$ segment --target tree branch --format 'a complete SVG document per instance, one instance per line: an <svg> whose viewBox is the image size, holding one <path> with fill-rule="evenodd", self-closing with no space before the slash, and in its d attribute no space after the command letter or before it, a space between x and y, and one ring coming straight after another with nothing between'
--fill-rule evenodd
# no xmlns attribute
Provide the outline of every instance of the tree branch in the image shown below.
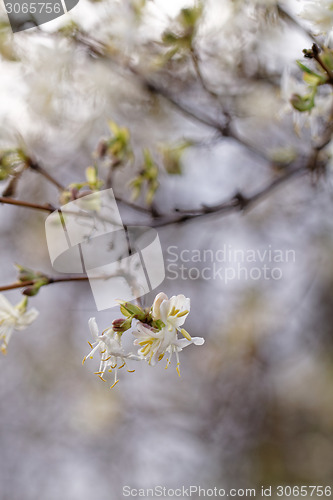
<svg viewBox="0 0 333 500"><path fill-rule="evenodd" d="M154 221L152 222L151 226L156 228L160 227L164 227L169 225L183 223L209 215L214 214L226 215L233 212L248 210L268 195L293 178L308 172L308 166L301 166L290 170L285 174L272 182L256 193L250 196L247 196L240 192L236 193L231 199L212 206L203 206L199 209L187 210L175 215L167 217L162 215Z"/></svg>
<svg viewBox="0 0 333 500"><path fill-rule="evenodd" d="M45 286L55 283L64 282L83 281L87 281L88 277L86 276L68 275L64 277L50 277L44 276L48 281L42 286ZM21 288L32 286L37 282L37 280L34 280L30 281L22 281L13 283L8 285L0 286L0 292Z"/></svg>
<svg viewBox="0 0 333 500"><path fill-rule="evenodd" d="M60 191L64 191L65 187L52 176L44 168L34 161L30 161L29 164L29 168L40 174L45 177L48 181L57 187Z"/></svg>
<svg viewBox="0 0 333 500"><path fill-rule="evenodd" d="M50 204L43 205L25 201L21 200L17 200L9 197L0 197L0 203L14 205L22 207L34 209L46 212L52 213L52 212L57 209Z"/></svg>

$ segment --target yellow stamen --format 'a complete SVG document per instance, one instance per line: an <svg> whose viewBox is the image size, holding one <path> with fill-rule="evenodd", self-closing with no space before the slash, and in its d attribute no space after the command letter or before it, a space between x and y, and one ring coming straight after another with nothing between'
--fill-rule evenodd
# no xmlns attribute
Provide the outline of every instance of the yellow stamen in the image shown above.
<svg viewBox="0 0 333 500"><path fill-rule="evenodd" d="M187 310L182 311L184 312L179 312L177 315L178 318L180 318L188 314L190 312Z"/></svg>
<svg viewBox="0 0 333 500"><path fill-rule="evenodd" d="M114 384L109 388L111 389L119 382L119 378L118 380L114 382Z"/></svg>
<svg viewBox="0 0 333 500"><path fill-rule="evenodd" d="M181 377L179 368L179 364L178 362L176 369L179 376L180 377Z"/></svg>
<svg viewBox="0 0 333 500"><path fill-rule="evenodd" d="M174 305L170 311L169 310L168 316L175 316L179 313L180 309L176 309Z"/></svg>
<svg viewBox="0 0 333 500"><path fill-rule="evenodd" d="M134 373L135 372L135 368L134 370L127 370L129 374L130 373Z"/></svg>
<svg viewBox="0 0 333 500"><path fill-rule="evenodd" d="M192 339L190 335L185 329L181 329L181 333L187 340L191 341Z"/></svg>
<svg viewBox="0 0 333 500"><path fill-rule="evenodd" d="M105 362L109 360L112 356L110 355L108 358L104 359L101 358L101 361Z"/></svg>
<svg viewBox="0 0 333 500"><path fill-rule="evenodd" d="M163 358L164 357L164 353L163 353L159 355L158 361L161 361Z"/></svg>
<svg viewBox="0 0 333 500"><path fill-rule="evenodd" d="M152 349L149 360L149 366L151 363L152 357L154 353L154 352Z"/></svg>
<svg viewBox="0 0 333 500"><path fill-rule="evenodd" d="M88 345L92 348L90 349L93 349L93 345L88 341Z"/></svg>
<svg viewBox="0 0 333 500"><path fill-rule="evenodd" d="M114 369L117 367L117 362L113 367L111 364L111 368ZM111 357L111 356L110 355L110 357Z"/></svg>
<svg viewBox="0 0 333 500"><path fill-rule="evenodd" d="M106 382L106 381L100 374L99 377L102 381Z"/></svg>
<svg viewBox="0 0 333 500"><path fill-rule="evenodd" d="M86 357L84 357L82 361L82 364L83 366L86 360Z"/></svg>
<svg viewBox="0 0 333 500"><path fill-rule="evenodd" d="M169 365L169 359L167 359L167 363L165 369L167 369Z"/></svg>
<svg viewBox="0 0 333 500"><path fill-rule="evenodd" d="M151 345L149 344L141 350L143 356L146 356L149 352L151 348Z"/></svg>
<svg viewBox="0 0 333 500"><path fill-rule="evenodd" d="M106 348L105 350L99 352L102 354L104 354L106 352Z"/></svg>
<svg viewBox="0 0 333 500"><path fill-rule="evenodd" d="M153 340L144 340L146 341L141 341L140 340L139 345L144 346L144 345L148 345L152 344Z"/></svg>
<svg viewBox="0 0 333 500"><path fill-rule="evenodd" d="M120 366L117 368L120 369L125 366L126 362L125 362Z"/></svg>

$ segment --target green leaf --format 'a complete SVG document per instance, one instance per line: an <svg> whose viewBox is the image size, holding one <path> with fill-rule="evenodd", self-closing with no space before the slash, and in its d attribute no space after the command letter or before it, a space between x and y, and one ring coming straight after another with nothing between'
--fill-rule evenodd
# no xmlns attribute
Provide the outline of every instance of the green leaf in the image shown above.
<svg viewBox="0 0 333 500"><path fill-rule="evenodd" d="M180 21L184 28L194 28L199 20L201 16L203 10L203 6L200 2L198 5L190 8L183 8L180 13Z"/></svg>
<svg viewBox="0 0 333 500"><path fill-rule="evenodd" d="M311 86L315 86L326 83L327 81L327 75L321 75L317 73L303 64L302 62L298 61L296 61L299 67L302 69L304 73L303 78L306 83Z"/></svg>
<svg viewBox="0 0 333 500"><path fill-rule="evenodd" d="M41 287L47 284L48 284L48 280L41 280L35 283L35 284L24 289L22 293L27 296L33 296L37 295Z"/></svg>
<svg viewBox="0 0 333 500"><path fill-rule="evenodd" d="M301 69L305 72L311 74L315 74L314 71L309 68L302 63L301 61L297 60L296 62Z"/></svg>
<svg viewBox="0 0 333 500"><path fill-rule="evenodd" d="M123 314L127 317L131 317L130 316L134 317L139 320L142 321L146 318L146 313L139 307L129 302L121 301L120 302L120 309L122 313Z"/></svg>
<svg viewBox="0 0 333 500"><path fill-rule="evenodd" d="M181 175L182 171L182 161L181 163L182 156L186 149L191 146L191 142L187 141L180 144L176 146L172 146L164 145L160 146L160 150L162 154L163 163L164 167L169 174L174 175Z"/></svg>
<svg viewBox="0 0 333 500"><path fill-rule="evenodd" d="M47 280L46 276L42 273L15 263L15 266L18 270L19 274L18 277L18 281L24 282L28 281L43 280Z"/></svg>
<svg viewBox="0 0 333 500"><path fill-rule="evenodd" d="M9 176L10 174L7 169L4 169L0 164L0 181L6 180Z"/></svg>
<svg viewBox="0 0 333 500"><path fill-rule="evenodd" d="M314 106L315 105L314 100L315 94L313 94L307 95L303 97L297 94L294 94L291 99L291 103L294 108L299 111L302 112L310 111Z"/></svg>

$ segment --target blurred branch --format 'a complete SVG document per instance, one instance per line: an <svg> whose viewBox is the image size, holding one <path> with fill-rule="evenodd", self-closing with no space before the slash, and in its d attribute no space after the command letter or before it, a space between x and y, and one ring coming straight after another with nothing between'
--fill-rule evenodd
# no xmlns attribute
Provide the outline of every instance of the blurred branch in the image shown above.
<svg viewBox="0 0 333 500"><path fill-rule="evenodd" d="M230 199L215 205L209 206L204 205L200 208L191 210L192 209L181 211L177 209L177 215L169 216L170 217L162 216L152 222L152 227L163 227L169 225L182 223L208 215L215 214L226 215L234 212L247 210L253 207L257 203L273 192L279 187L286 183L293 178L305 174L308 170L308 166L303 166L291 169L287 173L270 183L264 188L251 196L247 196L243 193L239 192Z"/></svg>
<svg viewBox="0 0 333 500"><path fill-rule="evenodd" d="M192 219L215 213L228 213L240 210L248 209L260 200L265 197L281 185L285 184L288 180L300 174L308 171L311 166L307 165L292 169L282 176L271 183L263 189L253 195L248 197L241 193L238 193L229 200L216 205L208 206L204 205L199 209L189 209L185 211L176 210L176 215L169 216L164 214L160 214L155 211L134 205L121 199L119 200L135 210L143 211L155 219L151 222L151 227L162 227L173 224L186 222ZM13 199L0 197L0 203L12 204L23 207L46 211L50 213L60 209L49 205L41 205ZM130 226L141 225L143 223L131 223ZM312 165L312 170L316 169Z"/></svg>
<svg viewBox="0 0 333 500"><path fill-rule="evenodd" d="M77 32L72 39L77 43L85 47L92 54L110 61L118 67L129 71L134 75L144 89L153 94L160 96L171 104L176 109L184 115L204 125L217 131L221 137L229 138L239 143L250 151L263 159L267 160L266 155L255 146L247 142L244 138L240 137L236 131L232 129L230 116L222 110L226 119L224 124L220 122L208 115L190 107L178 99L167 88L148 78L140 71L138 67L132 64L129 59L125 60L123 56L119 57L113 52L111 52L107 45L81 32ZM208 90L199 67L197 55L195 53L194 60L198 77L205 90L214 95L212 91Z"/></svg>
<svg viewBox="0 0 333 500"><path fill-rule="evenodd" d="M215 99L219 100L219 96L220 97L217 93L210 89L206 82L204 77L203 76L200 65L200 58L196 50L192 47L191 50L191 56L194 68L195 68L196 74L200 82L202 87L207 93L208 94Z"/></svg>
<svg viewBox="0 0 333 500"><path fill-rule="evenodd" d="M317 166L319 151L326 145L327 140L320 145L314 148L306 164L301 166L292 168L286 173L273 181L256 193L250 196L244 194L239 192L230 199L215 205L210 206L204 205L200 208L189 209L182 211L176 208L176 214L169 215L161 214L154 210L143 208L118 198L118 200L124 203L137 211L143 211L152 217L151 227L163 227L169 225L182 223L207 215L217 213L225 215L232 212L248 210L279 187L286 183L293 178L311 171L315 171ZM49 205L40 205L23 201L0 197L0 202L51 212L60 209ZM141 225L143 223L131 223L130 226ZM333 131L333 126L330 132L330 137Z"/></svg>
<svg viewBox="0 0 333 500"><path fill-rule="evenodd" d="M44 177L51 183L57 187L60 191L64 191L65 190L65 186L64 186L58 181L41 166L36 162L30 159L29 164L29 168L30 168L34 171L40 174Z"/></svg>
<svg viewBox="0 0 333 500"><path fill-rule="evenodd" d="M147 91L160 96L169 102L174 107L183 114L203 124L204 125L214 129L219 133L221 137L232 139L256 155L266 160L268 159L265 154L255 146L247 142L244 138L240 137L236 131L231 127L231 117L225 113L225 123L221 123L206 115L190 108L172 95L167 89L148 79L139 72L140 71L129 64L128 68L140 81L143 86Z"/></svg>

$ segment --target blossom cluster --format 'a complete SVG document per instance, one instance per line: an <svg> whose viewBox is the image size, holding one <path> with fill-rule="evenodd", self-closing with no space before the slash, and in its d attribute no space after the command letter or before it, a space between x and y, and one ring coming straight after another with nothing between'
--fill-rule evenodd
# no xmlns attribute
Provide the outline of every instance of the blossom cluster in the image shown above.
<svg viewBox="0 0 333 500"><path fill-rule="evenodd" d="M190 299L182 295L174 296L169 299L164 293L159 293L156 297L151 308L145 309L128 302L120 301L120 309L124 317L113 321L112 325L100 333L95 318L89 318L89 326L93 339L93 343L88 342L91 349L88 355L83 358L83 365L88 357L92 359L97 352L100 356L99 370L95 372L101 380L106 381L105 377L106 371L113 374L112 389L118 382L118 371L125 366L129 373L135 372L127 367L127 362L131 360L140 361L147 361L149 365L154 366L166 356L166 369L170 365L173 354L176 358L176 369L180 377L179 364L179 352L191 344L200 345L204 344L204 339L200 337L193 337L182 327L190 311ZM0 293L0 349L5 355L11 337L14 330L23 330L33 322L38 316L38 311L33 308L27 311L28 298L26 297L18 304L14 306ZM130 330L134 338L132 343L137 352L127 352L123 346L122 341L123 334Z"/></svg>
<svg viewBox="0 0 333 500"><path fill-rule="evenodd" d="M166 356L166 369L170 365L173 354L176 358L176 369L180 377L179 364L179 352L190 344L201 345L205 342L202 337L193 337L182 327L190 311L190 299L182 295L174 296L169 299L164 293L159 293L156 297L151 308L145 310L131 303L121 302L120 308L125 317L113 321L112 326L106 329L100 334L95 318L90 318L89 323L90 330L94 340L93 344L89 343L91 350L83 360L83 364L88 357L92 358L97 351L100 356L100 364L99 369L95 374L99 376L101 380L106 381L104 377L106 371L113 373L112 389L118 382L118 371L125 366L129 373L136 371L127 368L127 360L146 361L149 365L154 366ZM139 347L136 352L126 352L122 344L122 335L130 329L134 338L133 346ZM134 319L135 327L131 326Z"/></svg>

